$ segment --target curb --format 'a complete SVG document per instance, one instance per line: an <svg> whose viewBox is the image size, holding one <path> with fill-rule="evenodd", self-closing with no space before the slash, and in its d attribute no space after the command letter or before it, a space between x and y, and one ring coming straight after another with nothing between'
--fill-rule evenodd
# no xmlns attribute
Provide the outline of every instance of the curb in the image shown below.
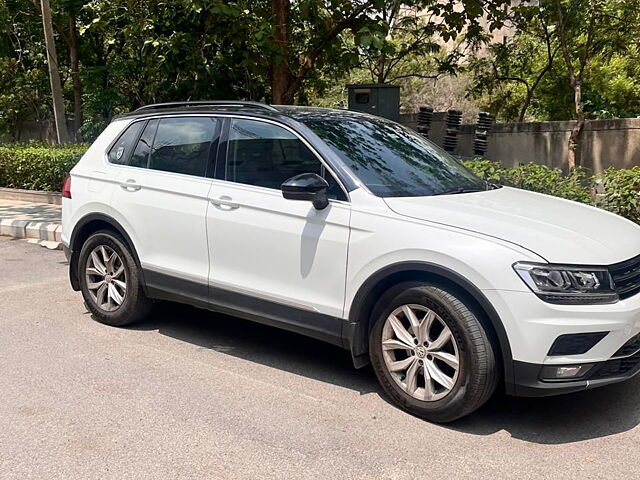
<svg viewBox="0 0 640 480"><path fill-rule="evenodd" d="M57 205L61 205L61 197L60 193L54 192L38 191L1 187L0 188L0 199L12 200L35 203L40 203Z"/></svg>
<svg viewBox="0 0 640 480"><path fill-rule="evenodd" d="M15 238L29 239L42 244L46 243L47 248L54 249L61 249L61 240L62 228L61 223L24 220L0 219L0 235L9 236Z"/></svg>

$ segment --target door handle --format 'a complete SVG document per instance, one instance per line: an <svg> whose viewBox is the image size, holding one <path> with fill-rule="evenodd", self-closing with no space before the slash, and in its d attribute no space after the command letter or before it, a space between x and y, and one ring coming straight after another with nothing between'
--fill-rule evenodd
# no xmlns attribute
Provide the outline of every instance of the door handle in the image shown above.
<svg viewBox="0 0 640 480"><path fill-rule="evenodd" d="M120 184L120 186L123 190L132 192L140 190L142 188L141 186L136 184L136 181L132 179L129 179L124 182Z"/></svg>
<svg viewBox="0 0 640 480"><path fill-rule="evenodd" d="M239 204L232 201L232 197L225 195L215 199L213 198L210 199L210 203L225 210L231 210L239 208Z"/></svg>

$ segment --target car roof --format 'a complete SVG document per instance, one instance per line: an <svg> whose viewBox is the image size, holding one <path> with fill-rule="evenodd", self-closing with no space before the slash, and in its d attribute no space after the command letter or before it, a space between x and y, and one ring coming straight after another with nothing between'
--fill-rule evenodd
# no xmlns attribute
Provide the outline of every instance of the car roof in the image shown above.
<svg viewBox="0 0 640 480"><path fill-rule="evenodd" d="M252 102L217 101L215 102L186 102L182 105L176 102L146 106L128 113L117 115L112 120L152 117L168 115L209 114L249 113L253 116L269 118L276 118L282 120L290 119L304 123L309 120L323 120L371 117L367 114L343 109L303 106L279 105L269 105Z"/></svg>

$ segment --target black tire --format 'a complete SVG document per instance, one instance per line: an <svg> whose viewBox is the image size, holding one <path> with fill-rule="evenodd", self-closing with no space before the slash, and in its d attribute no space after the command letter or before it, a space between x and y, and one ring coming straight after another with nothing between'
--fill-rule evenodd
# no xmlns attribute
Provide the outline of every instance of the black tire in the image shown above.
<svg viewBox="0 0 640 480"><path fill-rule="evenodd" d="M395 285L381 297L373 311L374 324L370 332L370 356L373 368L380 383L387 395L404 410L430 421L440 423L450 422L467 415L476 410L489 399L495 390L499 380L495 352L484 328L473 308L465 304L463 296L436 285L411 283ZM430 401L420 400L406 392L394 379L383 358L382 339L384 324L391 313L398 308L410 304L415 304L426 307L436 313L450 330L457 344L459 360L457 378L451 390L442 398Z"/></svg>
<svg viewBox="0 0 640 480"><path fill-rule="evenodd" d="M149 313L152 303L146 296L142 287L141 274L134 258L127 244L117 233L106 230L101 230L91 235L84 243L81 249L78 265L78 275L85 304L96 320L107 325L120 327L128 325L141 319ZM86 270L89 257L94 249L102 245L107 246L119 255L125 270L127 288L121 305L115 311L107 311L101 308L90 293L88 288Z"/></svg>

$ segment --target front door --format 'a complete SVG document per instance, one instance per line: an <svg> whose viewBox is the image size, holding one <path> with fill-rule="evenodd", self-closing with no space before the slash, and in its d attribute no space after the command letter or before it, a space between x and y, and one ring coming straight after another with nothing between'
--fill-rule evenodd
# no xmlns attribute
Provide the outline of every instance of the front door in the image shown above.
<svg viewBox="0 0 640 480"><path fill-rule="evenodd" d="M219 151L223 156L218 162L218 170L209 197L207 223L211 263L210 274L210 293L213 304L223 304L257 316L283 322L295 330L310 330L329 341L339 342L345 290L345 279L349 233L350 207L344 191L306 144L288 128L267 121L234 117L228 123L227 140ZM323 175L329 183L330 205L322 210L316 210L310 202L285 200L279 186L287 179L298 174L310 172Z"/></svg>

